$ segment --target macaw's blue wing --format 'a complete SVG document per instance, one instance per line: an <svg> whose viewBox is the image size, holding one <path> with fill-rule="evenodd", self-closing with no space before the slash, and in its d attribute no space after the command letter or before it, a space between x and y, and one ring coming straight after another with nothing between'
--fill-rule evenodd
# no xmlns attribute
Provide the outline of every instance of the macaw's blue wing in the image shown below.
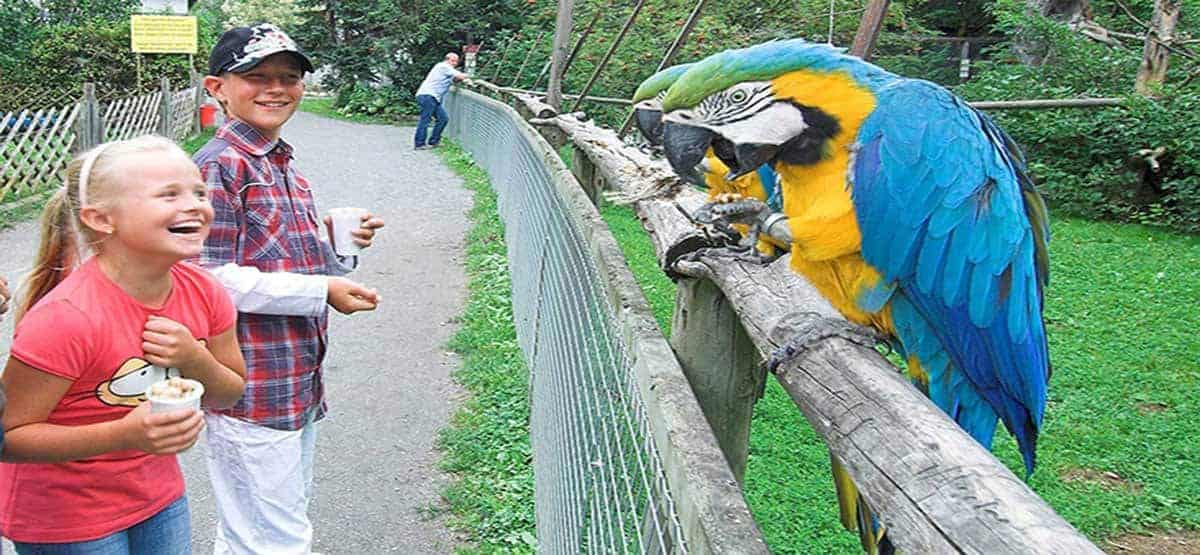
<svg viewBox="0 0 1200 555"><path fill-rule="evenodd" d="M1042 292L1048 278L1046 248L1049 233L1045 207L1025 173L1024 160L1016 146L990 119L936 85L924 81L904 80L878 91L878 106L861 127L851 174L852 197L862 235L864 259L884 275L884 282L897 284L892 307L897 334L909 356L916 357L929 378L928 395L983 445L990 447L995 421L994 411L1017 439L1028 473L1033 470L1037 437L1045 406L1049 364L1042 312Z"/></svg>

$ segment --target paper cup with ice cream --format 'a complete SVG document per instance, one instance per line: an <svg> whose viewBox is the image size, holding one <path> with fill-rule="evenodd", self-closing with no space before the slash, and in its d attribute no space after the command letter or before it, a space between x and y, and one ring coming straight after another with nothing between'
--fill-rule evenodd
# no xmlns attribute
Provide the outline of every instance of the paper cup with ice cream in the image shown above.
<svg viewBox="0 0 1200 555"><path fill-rule="evenodd" d="M151 413L167 412L186 409L200 410L201 398L205 392L203 384L195 380L178 377L173 377L151 385L147 392L147 397L151 404Z"/></svg>

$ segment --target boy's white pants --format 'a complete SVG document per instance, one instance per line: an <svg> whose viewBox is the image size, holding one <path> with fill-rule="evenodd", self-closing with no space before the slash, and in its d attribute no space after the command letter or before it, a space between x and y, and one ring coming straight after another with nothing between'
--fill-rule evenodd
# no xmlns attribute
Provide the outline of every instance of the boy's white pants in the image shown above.
<svg viewBox="0 0 1200 555"><path fill-rule="evenodd" d="M226 416L211 413L205 415L208 467L217 508L217 528L214 544L214 555L255 555L259 554L306 555L312 551L313 529L307 515L307 509L311 498L316 431L314 422L297 431L280 431Z"/></svg>

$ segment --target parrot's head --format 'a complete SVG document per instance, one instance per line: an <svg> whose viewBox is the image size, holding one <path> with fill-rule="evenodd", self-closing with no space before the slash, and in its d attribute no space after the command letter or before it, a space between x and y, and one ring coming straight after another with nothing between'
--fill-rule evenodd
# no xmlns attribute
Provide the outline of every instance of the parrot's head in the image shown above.
<svg viewBox="0 0 1200 555"><path fill-rule="evenodd" d="M657 146L662 144L662 117L661 102L668 89L692 64L688 63L672 66L657 72L641 83L631 100L633 104L636 124L639 130L651 145Z"/></svg>
<svg viewBox="0 0 1200 555"><path fill-rule="evenodd" d="M765 163L813 164L823 158L831 142L842 130L845 119L859 120L873 108L871 89L895 76L831 47L793 39L766 43L747 48L721 52L694 64L670 86L662 102L664 151L673 168L682 178L695 181L704 168L697 167L710 149L729 169L726 179L732 180L755 170Z"/></svg>

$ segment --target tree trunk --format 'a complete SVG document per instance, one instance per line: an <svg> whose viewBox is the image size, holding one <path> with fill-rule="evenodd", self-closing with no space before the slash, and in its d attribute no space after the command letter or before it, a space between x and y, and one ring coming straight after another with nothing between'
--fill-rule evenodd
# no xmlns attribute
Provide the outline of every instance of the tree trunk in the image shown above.
<svg viewBox="0 0 1200 555"><path fill-rule="evenodd" d="M573 28L573 18L574 0L558 0L556 27L551 55L550 74L547 89L546 103L556 111L560 110L562 99L562 89L563 67L567 54L568 44Z"/></svg>
<svg viewBox="0 0 1200 555"><path fill-rule="evenodd" d="M1169 63L1169 46L1173 40L1175 28L1180 15L1180 2L1176 0L1155 0L1155 9L1145 41L1143 58L1136 77L1135 91L1143 95L1150 95L1153 89L1164 82Z"/></svg>

